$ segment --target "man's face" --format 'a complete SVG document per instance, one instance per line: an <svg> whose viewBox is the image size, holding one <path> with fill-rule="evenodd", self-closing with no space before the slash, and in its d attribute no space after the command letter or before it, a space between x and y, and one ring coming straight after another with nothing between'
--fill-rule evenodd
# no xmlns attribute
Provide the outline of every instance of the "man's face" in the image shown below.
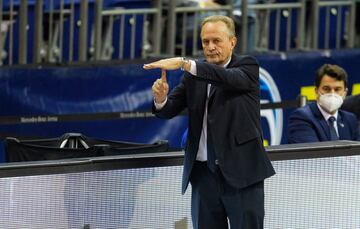
<svg viewBox="0 0 360 229"><path fill-rule="evenodd" d="M236 37L230 37L229 30L224 22L219 21L217 22L208 22L203 25L201 32L201 37L202 45L205 57L208 62L214 64L220 65L224 65L228 61L232 54L233 49L236 43Z"/></svg>
<svg viewBox="0 0 360 229"><path fill-rule="evenodd" d="M316 88L317 96L317 101L319 101L320 95L321 94L335 93L339 95L344 98L346 96L347 88L346 90L344 81L339 81L327 75L324 75L322 79L318 88Z"/></svg>

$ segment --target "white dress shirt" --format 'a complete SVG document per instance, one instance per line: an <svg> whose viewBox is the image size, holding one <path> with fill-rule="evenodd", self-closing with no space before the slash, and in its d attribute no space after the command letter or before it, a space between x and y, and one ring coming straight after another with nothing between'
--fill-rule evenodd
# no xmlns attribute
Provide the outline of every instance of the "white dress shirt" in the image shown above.
<svg viewBox="0 0 360 229"><path fill-rule="evenodd" d="M206 101L204 114L203 119L202 130L197 154L196 159L198 161L207 161L207 122L208 108L207 110L208 104L208 99L210 91L211 85L212 84L208 84L207 89L207 97ZM190 68L189 73L190 73L195 76L197 75L196 62L192 60L190 60L191 67ZM162 109L165 105L167 101L167 97L164 102L160 104L159 104L154 101L155 107L158 110ZM229 59L225 65L222 66L226 68L232 59L230 57Z"/></svg>
<svg viewBox="0 0 360 229"><path fill-rule="evenodd" d="M329 121L328 121L331 116L335 117L334 127L336 131L336 133L338 136L339 137L337 122L338 120L338 110L334 113L336 114L330 114L327 112L317 103L317 105L321 113L327 122L329 126Z"/></svg>

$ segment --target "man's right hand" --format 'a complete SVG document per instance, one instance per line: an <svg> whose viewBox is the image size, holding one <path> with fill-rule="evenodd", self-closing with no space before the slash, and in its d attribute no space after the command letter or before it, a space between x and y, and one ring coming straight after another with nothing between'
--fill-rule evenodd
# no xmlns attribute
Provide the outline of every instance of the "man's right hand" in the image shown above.
<svg viewBox="0 0 360 229"><path fill-rule="evenodd" d="M161 75L161 79L157 79L154 83L152 87L152 92L155 99L155 102L159 104L164 102L165 101L169 90L169 86L167 82L166 75L166 70L162 69Z"/></svg>

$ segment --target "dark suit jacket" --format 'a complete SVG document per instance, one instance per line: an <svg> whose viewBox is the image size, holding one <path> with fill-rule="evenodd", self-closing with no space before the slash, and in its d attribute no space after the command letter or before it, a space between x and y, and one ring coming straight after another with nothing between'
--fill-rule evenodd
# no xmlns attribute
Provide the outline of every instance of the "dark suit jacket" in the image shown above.
<svg viewBox="0 0 360 229"><path fill-rule="evenodd" d="M196 60L197 76L194 76L189 73L185 73L179 85L176 86L169 96L166 105L159 111L153 110L157 117L164 118L172 118L188 107L189 117L189 125L188 136L185 148L184 166L182 191L184 193L188 185L191 172L197 154L202 127L205 105L207 94L207 84L211 82L213 89L209 95L208 114L208 128L211 132L212 140L217 158L219 162L219 166L226 180L235 187L242 188L263 180L275 173L270 161L267 156L262 143L262 131L260 125L260 99L259 76L259 67L255 58L248 56L241 57L233 55L231 61L226 69L220 66Z"/></svg>
<svg viewBox="0 0 360 229"><path fill-rule="evenodd" d="M358 95L350 96L346 97L342 106L341 109L346 110L346 111L354 113L357 117L359 122L360 120L360 94Z"/></svg>
<svg viewBox="0 0 360 229"><path fill-rule="evenodd" d="M291 115L289 119L288 130L288 143L304 143L309 142L330 141L330 131L329 126L327 122L321 113L318 107L316 101L303 107L296 109ZM339 140L360 140L359 136L359 132L355 115L351 113L341 110L339 110L337 124L339 136Z"/></svg>

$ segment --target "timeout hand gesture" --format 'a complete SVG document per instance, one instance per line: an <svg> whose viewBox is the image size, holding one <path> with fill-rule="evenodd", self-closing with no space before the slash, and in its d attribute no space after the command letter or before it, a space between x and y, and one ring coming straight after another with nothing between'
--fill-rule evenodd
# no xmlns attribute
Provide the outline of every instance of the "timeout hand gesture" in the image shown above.
<svg viewBox="0 0 360 229"><path fill-rule="evenodd" d="M162 74L161 79L157 79L154 83L152 87L152 90L155 100L156 103L161 103L165 101L169 90L169 88L166 77L166 71L164 70L177 70L175 69L189 70L191 66L189 61L185 60L185 58L181 57L173 57L175 58L170 58L164 59L147 64L144 64L143 68L147 70L152 69L161 68L162 70Z"/></svg>
<svg viewBox="0 0 360 229"><path fill-rule="evenodd" d="M184 58L180 57L176 57L172 58L164 59L147 64L144 64L143 68L148 70L149 69L159 68L167 70L175 70L184 67Z"/></svg>
<svg viewBox="0 0 360 229"><path fill-rule="evenodd" d="M167 96L169 90L169 86L167 82L166 75L166 70L162 69L161 74L161 78L156 80L153 85L152 88L152 92L156 103L163 103L165 100Z"/></svg>

